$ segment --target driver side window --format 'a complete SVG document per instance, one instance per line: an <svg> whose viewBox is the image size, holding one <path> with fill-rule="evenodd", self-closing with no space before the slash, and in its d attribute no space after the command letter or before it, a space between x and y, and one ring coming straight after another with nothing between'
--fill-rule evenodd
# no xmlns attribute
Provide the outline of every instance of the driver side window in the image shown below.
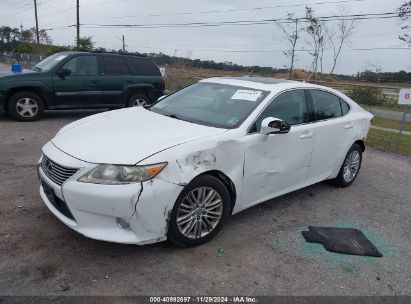
<svg viewBox="0 0 411 304"><path fill-rule="evenodd" d="M289 124L292 125L300 124L308 121L308 115L306 99L304 90L300 89L285 92L276 97L264 110L257 119L250 131L250 133L259 132L261 128L261 123L265 118L270 117L278 118L283 120Z"/></svg>
<svg viewBox="0 0 411 304"><path fill-rule="evenodd" d="M78 56L73 58L63 65L62 69L67 69L71 71L70 75L73 76L93 76L98 75L98 63L97 56L90 55L88 56Z"/></svg>

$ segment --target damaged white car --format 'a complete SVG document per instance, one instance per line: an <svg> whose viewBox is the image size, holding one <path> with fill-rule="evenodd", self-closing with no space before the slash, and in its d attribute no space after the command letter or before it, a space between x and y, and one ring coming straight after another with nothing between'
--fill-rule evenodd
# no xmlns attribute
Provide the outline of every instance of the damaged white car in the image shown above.
<svg viewBox="0 0 411 304"><path fill-rule="evenodd" d="M239 77L206 79L185 88L161 100L149 108L135 107L97 114L72 123L61 129L54 138L43 147L43 154L38 164L41 197L53 214L69 227L90 238L120 243L141 244L153 243L168 239L178 245L189 246L201 244L211 239L220 229L229 216L259 203L306 186L328 179L343 187L350 185L358 175L361 165L364 144L372 116L345 95L332 89L305 83L266 78Z"/></svg>

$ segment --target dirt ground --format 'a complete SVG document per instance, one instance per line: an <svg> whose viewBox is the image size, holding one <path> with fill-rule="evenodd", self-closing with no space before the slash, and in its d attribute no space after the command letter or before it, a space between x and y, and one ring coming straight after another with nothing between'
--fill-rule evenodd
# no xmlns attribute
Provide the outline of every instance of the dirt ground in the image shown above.
<svg viewBox="0 0 411 304"><path fill-rule="evenodd" d="M217 295L411 295L411 159L370 149L366 151L361 172L354 184L346 189L335 188L326 183L321 183L264 203L232 217L215 239L204 245L189 249L176 248L166 242L148 246L122 245L90 240L69 229L53 216L42 202L38 193L39 186L34 166L41 154L41 148L63 125L94 112L48 113L42 121L28 123L13 122L0 114L0 295ZM342 255L325 251L321 245L305 243L301 233L308 225L350 227L360 228L383 254L382 258Z"/></svg>

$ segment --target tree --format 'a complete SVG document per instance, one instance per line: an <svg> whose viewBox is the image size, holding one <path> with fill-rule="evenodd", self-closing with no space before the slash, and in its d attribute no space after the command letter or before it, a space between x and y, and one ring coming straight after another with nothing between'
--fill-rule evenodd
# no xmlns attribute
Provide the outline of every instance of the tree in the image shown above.
<svg viewBox="0 0 411 304"><path fill-rule="evenodd" d="M287 21L284 23L276 22L277 27L282 31L282 37L285 43L287 44L288 50L284 52L284 55L290 58L289 78L292 78L293 69L296 56L295 53L297 42L301 36L301 33L304 29L300 26L298 18L295 17L293 13L287 13Z"/></svg>
<svg viewBox="0 0 411 304"><path fill-rule="evenodd" d="M337 63L344 45L349 42L350 37L359 23L359 20L351 19L350 21L342 17L348 13L344 8L341 8L339 12L341 19L337 22L335 28L334 26L330 27L325 31L330 45L333 51L333 64L331 69L330 74L334 73Z"/></svg>
<svg viewBox="0 0 411 304"><path fill-rule="evenodd" d="M405 31L402 35L399 36L399 39L411 45L411 32L407 34L407 30L411 31L411 5L411 1L406 1L405 3L400 6L397 10L398 14L401 19L405 24L400 28Z"/></svg>
<svg viewBox="0 0 411 304"><path fill-rule="evenodd" d="M77 44L76 50L79 51L89 51L93 50L94 46L94 42L92 40L92 36L86 36L84 37L80 37L77 42L77 39L76 42L76 46Z"/></svg>
<svg viewBox="0 0 411 304"><path fill-rule="evenodd" d="M306 29L307 33L311 36L312 40L311 46L314 47L310 53L313 57L312 66L312 71L308 79L311 79L311 77L317 78L318 62L319 56L323 53L325 46L325 40L323 30L324 24L314 16L314 10L310 7L306 6L306 19L308 24Z"/></svg>
<svg viewBox="0 0 411 304"><path fill-rule="evenodd" d="M38 43L37 42L36 34L36 30L34 27L29 29L20 31L20 39L19 39L21 43L32 44ZM43 30L39 30L39 38L40 44L45 45L51 45L52 41L46 30L42 29Z"/></svg>

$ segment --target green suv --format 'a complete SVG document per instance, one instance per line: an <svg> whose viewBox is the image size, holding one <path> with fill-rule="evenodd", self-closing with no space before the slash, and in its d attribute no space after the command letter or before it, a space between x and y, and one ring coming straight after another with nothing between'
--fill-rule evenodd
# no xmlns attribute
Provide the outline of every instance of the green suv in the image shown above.
<svg viewBox="0 0 411 304"><path fill-rule="evenodd" d="M164 95L165 87L165 81L156 65L149 58L129 54L113 53L79 52L63 52L52 55L39 63L31 70L26 70L20 73L5 75L0 75L0 107L4 109L9 116L20 121L32 121L38 119L45 110L96 108L115 108L147 105L156 101L160 96Z"/></svg>

